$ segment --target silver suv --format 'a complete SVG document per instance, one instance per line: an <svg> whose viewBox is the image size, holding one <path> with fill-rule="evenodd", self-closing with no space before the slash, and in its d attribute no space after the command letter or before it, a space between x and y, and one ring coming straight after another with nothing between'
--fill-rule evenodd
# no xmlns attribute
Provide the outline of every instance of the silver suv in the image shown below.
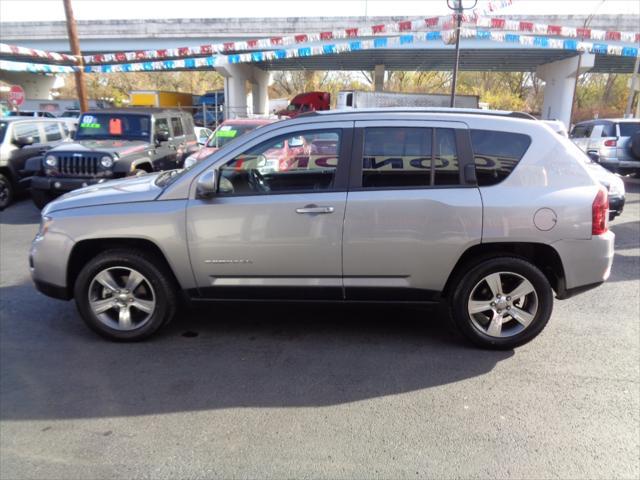
<svg viewBox="0 0 640 480"><path fill-rule="evenodd" d="M570 137L575 144L604 167L614 172L623 174L632 173L640 173L640 121L636 119L598 119L577 123L571 132Z"/></svg>
<svg viewBox="0 0 640 480"><path fill-rule="evenodd" d="M233 141L189 169L113 181L73 191L47 205L29 256L31 272L37 288L50 297L74 299L84 321L96 332L115 340L137 340L150 336L173 317L180 299L191 303L221 300L291 300L358 302L447 302L456 327L471 341L488 348L511 348L532 340L544 327L552 313L553 297L563 299L601 284L608 278L613 258L614 234L608 230L607 193L590 174L577 147L542 123L505 112L473 113L450 110L388 110L313 113L265 126ZM296 148L281 148L284 143L295 143ZM264 165L278 165L265 171Z"/></svg>

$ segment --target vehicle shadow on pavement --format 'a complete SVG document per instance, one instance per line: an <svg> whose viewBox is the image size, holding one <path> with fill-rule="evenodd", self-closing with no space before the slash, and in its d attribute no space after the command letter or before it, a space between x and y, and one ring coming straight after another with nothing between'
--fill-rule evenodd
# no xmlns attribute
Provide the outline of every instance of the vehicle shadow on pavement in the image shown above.
<svg viewBox="0 0 640 480"><path fill-rule="evenodd" d="M40 211L32 203L30 199L23 199L10 205L3 210L0 210L0 224L20 225L33 224L40 224Z"/></svg>
<svg viewBox="0 0 640 480"><path fill-rule="evenodd" d="M142 415L241 407L306 407L331 405L425 389L486 374L499 362L512 356L514 351L496 352L472 348L451 333L438 309L383 306L271 305L211 305L204 309L182 311L176 321L151 340L133 344L115 343L101 339L86 328L79 318L72 303L54 302L32 292L33 300L25 306L22 301L30 284L0 289L3 300L0 327L0 417L4 420L83 418Z"/></svg>

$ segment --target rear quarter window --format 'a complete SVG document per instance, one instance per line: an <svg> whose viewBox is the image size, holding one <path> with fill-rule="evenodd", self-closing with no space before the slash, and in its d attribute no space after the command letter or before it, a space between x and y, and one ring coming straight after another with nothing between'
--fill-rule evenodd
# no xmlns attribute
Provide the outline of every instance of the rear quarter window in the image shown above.
<svg viewBox="0 0 640 480"><path fill-rule="evenodd" d="M633 136L636 132L640 131L640 122L636 123L627 122L623 123L619 124L620 137L629 137Z"/></svg>
<svg viewBox="0 0 640 480"><path fill-rule="evenodd" d="M488 186L500 183L511 174L528 149L531 143L531 139L528 135L510 132L486 130L470 130L478 186Z"/></svg>

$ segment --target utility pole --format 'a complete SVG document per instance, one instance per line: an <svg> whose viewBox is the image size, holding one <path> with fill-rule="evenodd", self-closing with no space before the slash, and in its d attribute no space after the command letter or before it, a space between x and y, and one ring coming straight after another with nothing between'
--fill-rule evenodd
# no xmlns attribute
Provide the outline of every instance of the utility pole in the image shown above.
<svg viewBox="0 0 640 480"><path fill-rule="evenodd" d="M77 31L76 24L71 3L71 0L63 0L66 18L68 35L71 53L79 59L78 67L78 71L75 72L75 78L77 93L80 105L81 112L86 112L88 109L88 103L84 77L83 63Z"/></svg>
<svg viewBox="0 0 640 480"><path fill-rule="evenodd" d="M635 62L634 69L630 82L629 94L625 111L625 118L632 118L632 108L634 99L636 95L636 91L640 91L640 86L638 80L638 75L640 72L640 57L637 57ZM640 98L638 104L640 107Z"/></svg>
<svg viewBox="0 0 640 480"><path fill-rule="evenodd" d="M452 109L455 105L455 101L459 63L459 57L460 29L464 10L476 8L477 0L475 0L473 6L466 8L463 7L462 0L447 0L447 7L455 12L456 29L455 54L455 60L453 70L453 74L451 90L450 105Z"/></svg>

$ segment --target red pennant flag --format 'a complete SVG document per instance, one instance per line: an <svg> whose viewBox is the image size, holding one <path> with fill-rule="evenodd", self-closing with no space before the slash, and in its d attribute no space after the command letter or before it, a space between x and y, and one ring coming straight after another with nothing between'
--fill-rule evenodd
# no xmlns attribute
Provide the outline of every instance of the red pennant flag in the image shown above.
<svg viewBox="0 0 640 480"><path fill-rule="evenodd" d="M273 37L269 39L271 40L270 41L271 45L281 45L282 43L282 37Z"/></svg>
<svg viewBox="0 0 640 480"><path fill-rule="evenodd" d="M591 37L591 29L587 28L577 28L576 33L577 31L577 36L583 38L587 39Z"/></svg>
<svg viewBox="0 0 640 480"><path fill-rule="evenodd" d="M399 22L398 25L399 31L410 31L412 28L412 22L410 21L401 21L403 22Z"/></svg>
<svg viewBox="0 0 640 480"><path fill-rule="evenodd" d="M605 35L605 39L607 40L616 41L620 41L621 39L621 32L617 31L607 31Z"/></svg>
<svg viewBox="0 0 640 480"><path fill-rule="evenodd" d="M166 57L168 53L166 49L160 49L156 51L157 57L162 58Z"/></svg>
<svg viewBox="0 0 640 480"><path fill-rule="evenodd" d="M223 44L223 51L231 51L235 49L235 43L233 42L226 42L224 43Z"/></svg>
<svg viewBox="0 0 640 480"><path fill-rule="evenodd" d="M127 60L126 57L125 53L121 52L119 52L115 54L116 61L123 62Z"/></svg>
<svg viewBox="0 0 640 480"><path fill-rule="evenodd" d="M203 54L210 54L212 53L212 49L211 45L204 45L200 46L200 53Z"/></svg>
<svg viewBox="0 0 640 480"><path fill-rule="evenodd" d="M321 32L320 35L320 39L323 40L329 40L333 38L333 36L332 32L328 31L330 32Z"/></svg>
<svg viewBox="0 0 640 480"><path fill-rule="evenodd" d="M357 37L358 35L358 28L348 28L344 31L346 32L346 36L350 38Z"/></svg>
<svg viewBox="0 0 640 480"><path fill-rule="evenodd" d="M491 21L491 28L497 28L499 29L504 28L505 24L505 19L499 18L492 18Z"/></svg>
<svg viewBox="0 0 640 480"><path fill-rule="evenodd" d="M144 51L136 51L135 53L136 59L145 59L146 57L146 55Z"/></svg>
<svg viewBox="0 0 640 480"><path fill-rule="evenodd" d="M640 42L640 33L636 33L635 38L635 42Z"/></svg>
<svg viewBox="0 0 640 480"><path fill-rule="evenodd" d="M560 35L561 33L561 26L553 25L548 25L547 30L547 34L554 35Z"/></svg>
<svg viewBox="0 0 640 480"><path fill-rule="evenodd" d="M181 56L188 56L190 53L190 49L187 47L182 47L178 48L178 55Z"/></svg>
<svg viewBox="0 0 640 480"><path fill-rule="evenodd" d="M103 63L105 59L103 54L96 54L98 55L94 55L93 60L94 62L99 63Z"/></svg>
<svg viewBox="0 0 640 480"><path fill-rule="evenodd" d="M372 28L372 32L375 34L384 33L385 29L385 25L373 25Z"/></svg>
<svg viewBox="0 0 640 480"><path fill-rule="evenodd" d="M295 37L294 38L296 43L303 43L308 41L308 39L307 35L303 34L299 34L301 35L295 35Z"/></svg>
<svg viewBox="0 0 640 480"><path fill-rule="evenodd" d="M425 21L426 26L430 27L434 27L438 25L439 18L437 17L433 17L431 18L426 18Z"/></svg>
<svg viewBox="0 0 640 480"><path fill-rule="evenodd" d="M256 39L251 39L253 40L247 40L247 44L248 48L255 48L257 46L258 42Z"/></svg>
<svg viewBox="0 0 640 480"><path fill-rule="evenodd" d="M533 22L530 22L522 21L520 22L519 23L519 30L522 31L527 31L532 32L533 30Z"/></svg>

